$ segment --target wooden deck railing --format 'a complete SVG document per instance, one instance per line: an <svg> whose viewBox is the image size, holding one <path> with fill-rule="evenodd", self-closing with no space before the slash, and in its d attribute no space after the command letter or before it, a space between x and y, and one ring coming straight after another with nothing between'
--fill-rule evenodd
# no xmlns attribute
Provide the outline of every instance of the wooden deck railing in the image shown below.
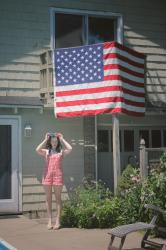
<svg viewBox="0 0 166 250"><path fill-rule="evenodd" d="M147 177L150 170L150 169L155 168L157 167L160 162L160 158L164 151L165 153L166 149L165 147L155 148L146 148L145 145L145 140L143 139L141 139L140 144L140 167L141 177L143 181L146 177Z"/></svg>
<svg viewBox="0 0 166 250"><path fill-rule="evenodd" d="M47 50L47 51L41 54L40 57L40 94L41 98L43 101L45 105L51 106L53 103L53 90L54 92L53 85L53 70L51 50Z"/></svg>

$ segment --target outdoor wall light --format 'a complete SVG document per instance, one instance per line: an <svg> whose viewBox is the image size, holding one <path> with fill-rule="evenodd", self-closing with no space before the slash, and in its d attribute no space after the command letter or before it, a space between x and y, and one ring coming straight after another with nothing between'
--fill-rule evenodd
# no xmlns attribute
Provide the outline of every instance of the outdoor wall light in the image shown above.
<svg viewBox="0 0 166 250"><path fill-rule="evenodd" d="M24 136L27 137L31 137L32 135L32 128L30 124L26 124L24 127Z"/></svg>

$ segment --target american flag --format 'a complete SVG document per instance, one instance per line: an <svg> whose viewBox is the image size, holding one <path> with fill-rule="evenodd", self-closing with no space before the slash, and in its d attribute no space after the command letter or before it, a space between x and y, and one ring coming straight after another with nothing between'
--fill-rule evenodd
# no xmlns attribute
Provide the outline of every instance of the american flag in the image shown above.
<svg viewBox="0 0 166 250"><path fill-rule="evenodd" d="M140 116L144 115L145 111L145 101L144 78L144 70L145 56L131 49L116 42L107 42L103 43L77 47L58 49L54 50L53 54L54 62L54 71L55 75L54 80L54 108L56 117L69 117L89 115L94 115L106 113L125 113L129 115Z"/></svg>

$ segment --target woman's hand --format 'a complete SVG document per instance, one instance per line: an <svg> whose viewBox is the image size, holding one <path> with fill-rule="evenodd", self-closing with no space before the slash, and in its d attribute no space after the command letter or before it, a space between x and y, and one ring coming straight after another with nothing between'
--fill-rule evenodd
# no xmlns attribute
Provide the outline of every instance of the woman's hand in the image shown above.
<svg viewBox="0 0 166 250"><path fill-rule="evenodd" d="M63 134L59 133L57 134L57 138L59 138L60 142L64 144L63 145L65 148L61 151L63 151L63 154L64 156L70 153L72 149L72 146L64 139Z"/></svg>
<svg viewBox="0 0 166 250"><path fill-rule="evenodd" d="M61 139L60 140L60 141L63 140L63 135L60 133L58 133L57 136L57 138Z"/></svg>
<svg viewBox="0 0 166 250"><path fill-rule="evenodd" d="M47 132L45 136L45 140L47 141L50 137L49 133Z"/></svg>

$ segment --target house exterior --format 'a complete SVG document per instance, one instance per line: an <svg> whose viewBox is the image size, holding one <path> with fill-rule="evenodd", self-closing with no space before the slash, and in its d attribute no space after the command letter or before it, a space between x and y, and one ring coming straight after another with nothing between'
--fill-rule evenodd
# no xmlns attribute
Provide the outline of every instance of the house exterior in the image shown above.
<svg viewBox="0 0 166 250"><path fill-rule="evenodd" d="M166 21L165 11L166 3L161 0L157 1L151 0L144 1L114 0L92 0L86 1L62 0L11 1L7 0L0 4L0 29L1 33L0 42L0 152L0 213L42 213L45 209L45 198L41 181L44 162L42 158L36 154L35 149L43 138L46 132L60 131L73 147L73 152L65 160L64 165L65 183L63 193L64 199L70 196L72 189L80 184L85 175L97 180L101 179L109 187L113 190L112 139L112 115L100 115L96 117L83 117L55 119L53 109L53 89L52 80L51 49L63 47L68 47L114 40L124 44L138 51L146 54L146 75L145 79L146 95L146 116L138 118L119 114L120 131L121 170L123 170L130 159L139 156L139 144L140 138L144 138L147 146L152 147L166 146L166 41L165 31Z"/></svg>

